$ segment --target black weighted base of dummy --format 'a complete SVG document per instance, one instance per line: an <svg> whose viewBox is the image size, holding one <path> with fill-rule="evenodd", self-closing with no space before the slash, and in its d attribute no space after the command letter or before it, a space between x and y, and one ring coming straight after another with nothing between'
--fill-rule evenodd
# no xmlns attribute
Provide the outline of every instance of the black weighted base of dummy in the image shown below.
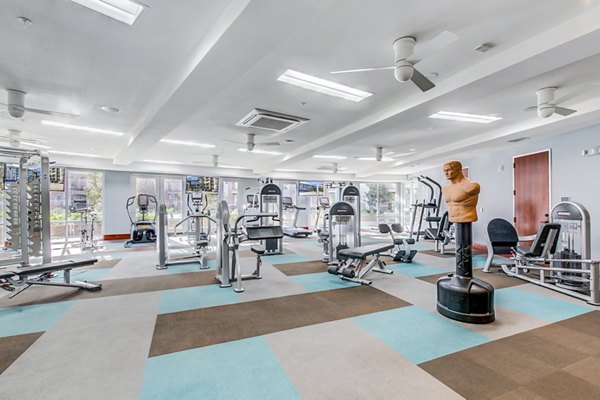
<svg viewBox="0 0 600 400"><path fill-rule="evenodd" d="M449 318L463 322L481 324L489 323L495 321L494 302L494 289L492 285L479 279L472 277L471 232L471 223L456 223L456 274L440 278L437 282L437 309L439 313Z"/></svg>

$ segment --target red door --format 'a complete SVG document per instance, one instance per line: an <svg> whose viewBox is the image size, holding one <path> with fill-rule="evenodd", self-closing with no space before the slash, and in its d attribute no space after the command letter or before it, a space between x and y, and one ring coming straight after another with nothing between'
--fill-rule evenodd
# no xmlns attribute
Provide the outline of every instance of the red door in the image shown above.
<svg viewBox="0 0 600 400"><path fill-rule="evenodd" d="M548 220L550 197L550 151L546 150L541 152L514 157L513 162L514 173L513 182L514 207L513 211L515 227L519 236L532 235L536 235L541 223Z"/></svg>

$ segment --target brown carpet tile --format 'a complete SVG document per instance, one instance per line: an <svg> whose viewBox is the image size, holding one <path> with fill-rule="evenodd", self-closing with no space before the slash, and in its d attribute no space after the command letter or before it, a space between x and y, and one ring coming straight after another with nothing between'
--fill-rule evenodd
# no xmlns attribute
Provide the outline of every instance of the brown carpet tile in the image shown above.
<svg viewBox="0 0 600 400"><path fill-rule="evenodd" d="M38 286L28 289L14 298L9 300L7 297L0 299L0 307L8 307L47 303L70 300L76 300L123 295L172 289L212 284L216 284L215 271L201 271L186 273L147 277L107 280L101 281L103 286L101 291L93 292L73 288L51 287Z"/></svg>
<svg viewBox="0 0 600 400"><path fill-rule="evenodd" d="M105 260L101 260L92 265L88 267L77 269L77 271L83 270L94 269L108 268L112 268L122 260L119 258L114 258L116 259Z"/></svg>
<svg viewBox="0 0 600 400"><path fill-rule="evenodd" d="M594 311L589 313L468 349L420 364L420 367L467 399L600 399L600 311ZM590 329L595 328L595 336L579 330L581 326Z"/></svg>
<svg viewBox="0 0 600 400"><path fill-rule="evenodd" d="M478 269L473 270L474 277L475 277L491 284L495 289L505 288L520 285L527 283L527 282L514 277L510 277L498 270L493 270L489 273L485 273ZM439 274L419 277L418 279L431 283L435 284L439 278L443 277L448 275L448 273Z"/></svg>
<svg viewBox="0 0 600 400"><path fill-rule="evenodd" d="M4 337L0 338L0 374L2 373L32 345L44 332L37 332L34 333Z"/></svg>
<svg viewBox="0 0 600 400"><path fill-rule="evenodd" d="M274 298L158 315L149 355L154 356L263 335L275 332L392 309L407 306L409 303L369 286L354 287Z"/></svg>
<svg viewBox="0 0 600 400"><path fill-rule="evenodd" d="M291 263L281 264L274 264L273 266L280 271L286 275L290 276L308 274L324 272L328 272L327 271L328 264L323 262L320 259L315 261L311 261Z"/></svg>

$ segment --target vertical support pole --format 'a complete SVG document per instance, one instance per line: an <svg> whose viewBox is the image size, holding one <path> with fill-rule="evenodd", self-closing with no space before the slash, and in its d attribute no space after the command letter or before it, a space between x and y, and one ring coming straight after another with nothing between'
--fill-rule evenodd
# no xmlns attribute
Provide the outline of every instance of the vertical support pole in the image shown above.
<svg viewBox="0 0 600 400"><path fill-rule="evenodd" d="M30 227L29 214L28 183L27 185L28 175L26 163L28 159L25 157L20 157L19 176L19 208L21 256L21 263L24 267L29 265L29 231Z"/></svg>
<svg viewBox="0 0 600 400"><path fill-rule="evenodd" d="M600 305L600 283L599 278L600 278L599 274L600 262L592 262L590 266L591 271L590 272L590 303L596 305Z"/></svg>
<svg viewBox="0 0 600 400"><path fill-rule="evenodd" d="M41 174L40 178L41 188L41 217L42 239L42 253L43 263L51 263L51 238L50 215L50 197L49 193L50 191L49 186L50 182L49 173L49 160L48 155L44 153L40 153L40 160Z"/></svg>
<svg viewBox="0 0 600 400"><path fill-rule="evenodd" d="M463 277L472 278L473 274L472 269L472 223L455 223L456 229L456 275Z"/></svg>

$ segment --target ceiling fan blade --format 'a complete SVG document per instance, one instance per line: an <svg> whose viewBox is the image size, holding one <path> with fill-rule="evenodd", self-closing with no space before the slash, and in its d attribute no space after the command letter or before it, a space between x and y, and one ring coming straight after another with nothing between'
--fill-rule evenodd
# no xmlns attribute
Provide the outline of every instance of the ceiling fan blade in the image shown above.
<svg viewBox="0 0 600 400"><path fill-rule="evenodd" d="M415 63L423 59L456 41L458 37L457 35L449 31L443 31L432 39L426 42L420 43L418 40L415 47L414 52L412 56L408 58L408 61Z"/></svg>
<svg viewBox="0 0 600 400"><path fill-rule="evenodd" d="M600 87L600 82L589 82L581 85L577 88L569 93L554 100L554 104L560 104L571 99L586 93L587 92L591 91Z"/></svg>
<svg viewBox="0 0 600 400"><path fill-rule="evenodd" d="M557 106L554 107L554 112L562 116L567 116L571 114L576 112L576 110L574 110Z"/></svg>
<svg viewBox="0 0 600 400"><path fill-rule="evenodd" d="M522 110L525 111L533 111L537 110L538 106L532 106L528 107Z"/></svg>
<svg viewBox="0 0 600 400"><path fill-rule="evenodd" d="M280 144L280 142L279 142L274 141L274 142L257 143L256 144L256 145L261 146L279 146Z"/></svg>
<svg viewBox="0 0 600 400"><path fill-rule="evenodd" d="M414 69L413 75L411 79L419 88L421 91L425 92L435 87L435 84L423 75L416 69Z"/></svg>
<svg viewBox="0 0 600 400"><path fill-rule="evenodd" d="M55 111L44 110L25 107L26 112L31 112L41 114L55 116L71 118L76 118L80 116L78 115L72 114L59 112Z"/></svg>
<svg viewBox="0 0 600 400"><path fill-rule="evenodd" d="M231 143L240 144L244 144L244 145L248 143L244 142L238 141L227 139L221 139L221 140Z"/></svg>
<svg viewBox="0 0 600 400"><path fill-rule="evenodd" d="M356 72L362 72L380 70L387 70L392 69L392 70L396 67L394 66L386 66L382 67L374 67L359 69L344 70L336 71L332 71L331 74L351 73Z"/></svg>

